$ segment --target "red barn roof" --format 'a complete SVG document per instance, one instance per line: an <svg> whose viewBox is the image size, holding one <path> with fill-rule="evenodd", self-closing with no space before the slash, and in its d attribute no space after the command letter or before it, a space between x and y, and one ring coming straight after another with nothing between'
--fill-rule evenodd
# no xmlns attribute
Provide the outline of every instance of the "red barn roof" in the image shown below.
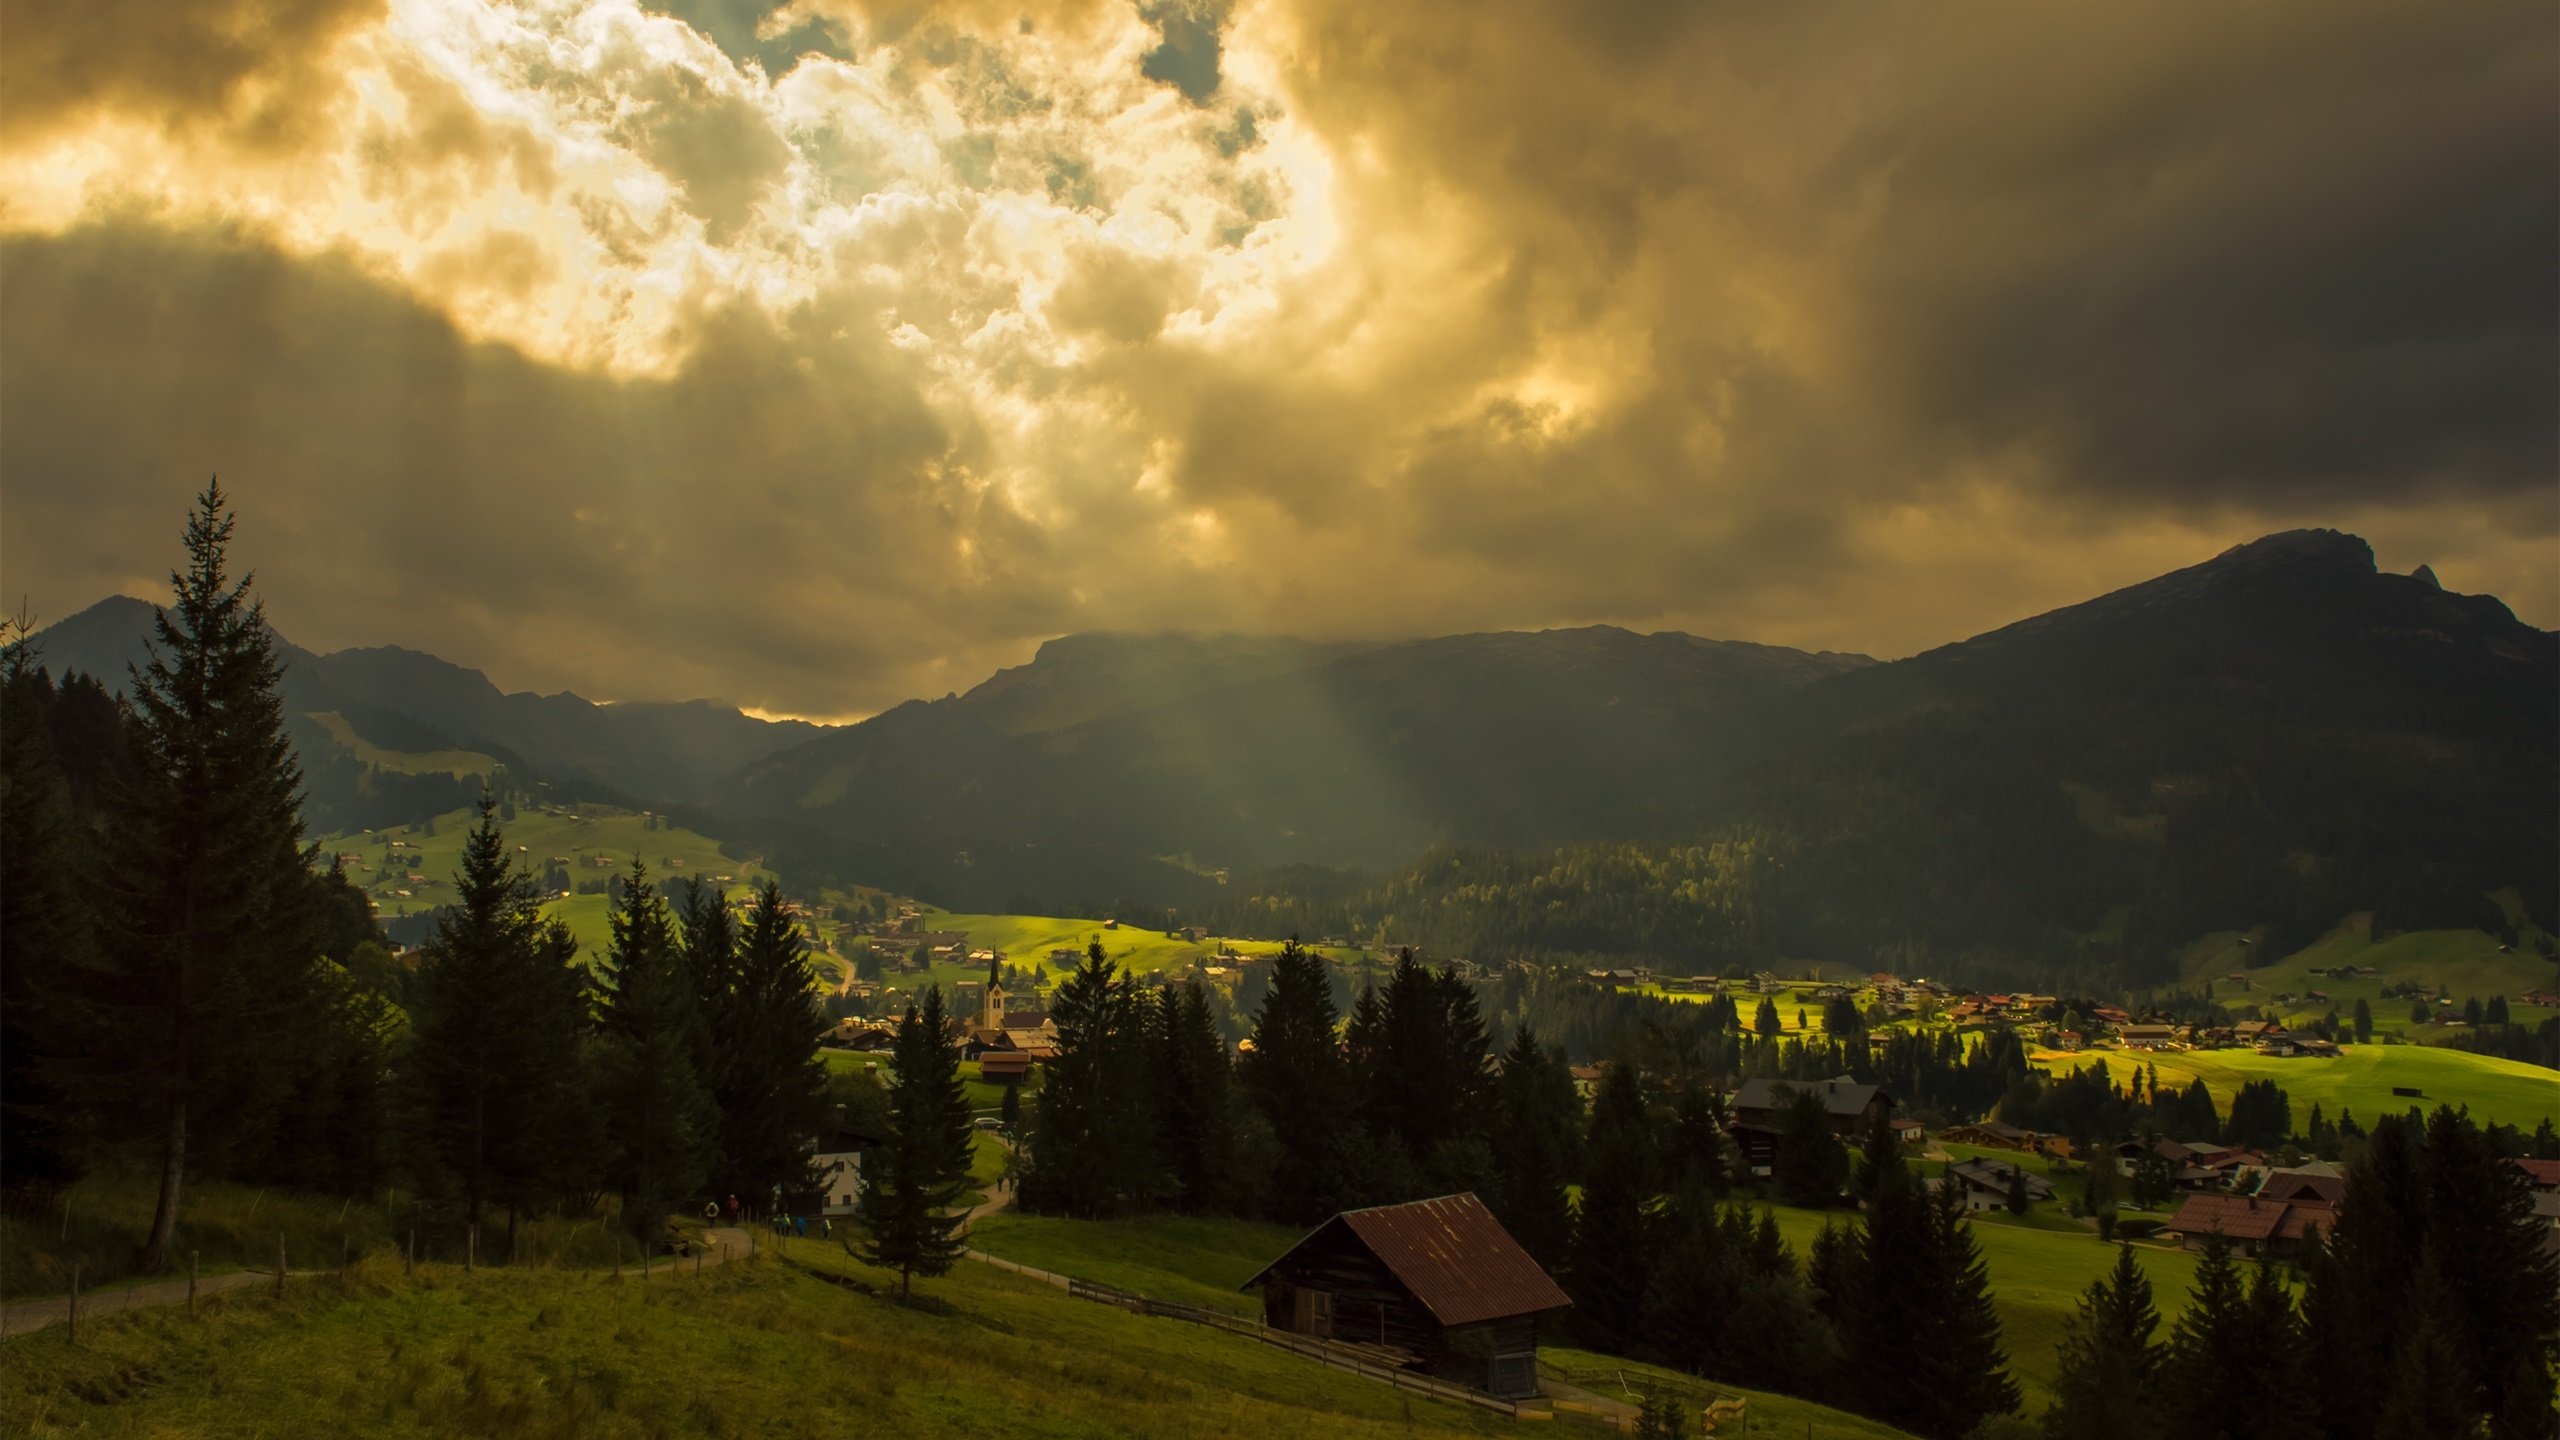
<svg viewBox="0 0 2560 1440"><path fill-rule="evenodd" d="M1293 1253L1337 1225L1346 1228L1445 1327L1569 1307L1571 1299L1515 1241L1472 1192L1338 1214L1292 1248ZM1285 1254L1238 1288L1251 1289Z"/></svg>

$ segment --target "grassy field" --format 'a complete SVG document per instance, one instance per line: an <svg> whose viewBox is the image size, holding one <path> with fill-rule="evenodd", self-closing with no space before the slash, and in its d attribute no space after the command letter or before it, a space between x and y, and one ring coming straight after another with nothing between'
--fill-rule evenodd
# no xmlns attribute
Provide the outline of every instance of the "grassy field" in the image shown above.
<svg viewBox="0 0 2560 1440"><path fill-rule="evenodd" d="M360 1267L345 1288L333 1280L297 1283L283 1301L224 1296L199 1323L166 1309L88 1322L74 1348L56 1331L0 1342L0 1408L13 1434L153 1437L299 1434L573 1436L1161 1436L1368 1437L1509 1432L1510 1419L1424 1400L1194 1325L1132 1316L978 1264L922 1285L913 1309L885 1298L895 1280L818 1241L787 1241L788 1260L764 1257L650 1282L591 1271L425 1269L411 1279L385 1256Z"/></svg>
<svg viewBox="0 0 2560 1440"><path fill-rule="evenodd" d="M2308 1021L2335 1007L2342 1017L2351 1015L2356 999L2367 1001L2378 1033L2400 1035L2413 1030L2408 999L2384 999L2383 989L2408 981L2441 986L2458 1005L2467 998L2514 997L2554 987L2560 968L2531 950L2538 932L2528 923L2519 923L2520 944L2502 954L2499 939L2478 930L2416 931L2373 940L2369 914L2357 913L2314 944L2261 969L2245 969L2250 948L2239 942L2264 937L2221 931L2191 944L2181 958L2182 983L2193 988L2212 982L2217 1000L2230 1006L2257 1005L2289 1023ZM2314 976L2310 970L2345 965L2370 967L2381 973L2374 977ZM2512 1019L2531 1024L2559 1012L2511 1003ZM2328 999L2279 1004L2276 997L2290 992L2298 997L2316 988Z"/></svg>
<svg viewBox="0 0 2560 1440"><path fill-rule="evenodd" d="M2440 1104L2467 1106L2475 1119L2508 1123L2530 1130L2544 1117L2560 1118L2560 1073L2521 1063L2462 1051L2412 1045L2351 1045L2336 1059L2270 1057L2242 1049L2182 1052L2034 1052L2030 1059L2060 1074L2102 1058L2120 1083L2135 1062L2157 1066L2162 1084L2180 1088L2200 1077L2225 1111L2239 1086L2255 1079L2273 1079L2287 1092L2297 1132L2307 1123L2309 1107L2318 1102L2331 1120L2350 1107L2362 1122L2415 1107L2430 1111ZM2393 1087L2414 1087L2422 1098L2394 1097Z"/></svg>
<svg viewBox="0 0 2560 1440"><path fill-rule="evenodd" d="M723 891L741 895L771 874L756 862L725 857L713 839L668 824L654 830L640 813L587 804L563 814L524 809L505 828L505 840L537 877L551 856L568 859L573 884L603 879L639 854L658 883L673 886L688 877L730 876ZM465 809L435 818L431 836L426 824L318 838L324 855L350 853L364 857L349 870L385 917L429 911L456 898L452 883L464 842L477 817ZM607 941L608 896L588 893L548 902L544 913L566 919L589 953L601 953ZM604 868L587 863L599 857L612 863ZM425 877L420 882L405 879L409 872Z"/></svg>

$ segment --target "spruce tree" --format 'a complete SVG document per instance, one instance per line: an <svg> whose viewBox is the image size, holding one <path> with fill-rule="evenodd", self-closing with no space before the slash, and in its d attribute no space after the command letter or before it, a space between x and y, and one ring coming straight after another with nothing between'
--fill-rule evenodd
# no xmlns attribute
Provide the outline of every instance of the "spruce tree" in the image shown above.
<svg viewBox="0 0 2560 1440"><path fill-rule="evenodd" d="M705 1027L715 1061L712 1090L721 1125L716 1189L756 1204L777 1196L784 1201L815 1186L811 1156L831 1114L826 1068L818 1048L828 1023L818 1005L806 934L775 881L769 880L756 892L734 947L726 979ZM722 954L718 936L705 924L701 956ZM697 995L704 987L701 958L695 960Z"/></svg>
<svg viewBox="0 0 2560 1440"><path fill-rule="evenodd" d="M2462 1345L2459 1301L2431 1245L2424 1250L2410 1288L2411 1307L2403 1322L2405 1329L2373 1432L2377 1440L2431 1440L2473 1434L2477 1410L2472 1397L2477 1375Z"/></svg>
<svg viewBox="0 0 2560 1440"><path fill-rule="evenodd" d="M2248 1306L2229 1244L2217 1231L2205 1238L2188 1307L2173 1327L2162 1369L2166 1413L2172 1433L2202 1440L2245 1435L2246 1415L2252 1399L2245 1349L2250 1343Z"/></svg>
<svg viewBox="0 0 2560 1440"><path fill-rule="evenodd" d="M1058 986L1050 1006L1060 1052L1047 1066L1026 1136L1019 1200L1029 1210L1101 1219L1124 1213L1164 1193L1153 1122L1157 1113L1144 1093L1148 1058L1147 1001L1096 941L1077 970Z"/></svg>
<svg viewBox="0 0 2560 1440"><path fill-rule="evenodd" d="M530 977L537 943L537 898L531 881L511 862L491 799L483 794L477 825L466 840L454 882L457 902L441 910L415 980L412 1022L423 1115L436 1160L458 1185L467 1225L478 1228L494 1192L508 1187L504 1172L527 1148L510 1143L522 1092L539 1065L559 1058L533 1052L523 985Z"/></svg>
<svg viewBox="0 0 2560 1440"><path fill-rule="evenodd" d="M912 1277L945 1275L967 1250L963 1232L972 1150L971 1117L958 1072L959 1054L945 1017L940 987L928 987L921 1009L911 1003L901 1023L893 1053L896 1083L889 1096L889 1139L867 1158L858 1203L858 1217L867 1231L862 1253L866 1262L900 1272L902 1302L911 1296Z"/></svg>
<svg viewBox="0 0 2560 1440"><path fill-rule="evenodd" d="M1647 1206L1654 1192L1656 1167L1650 1130L1632 1063L1612 1063L1594 1101L1586 1150L1588 1164L1578 1209L1567 1280L1579 1318L1591 1326L1603 1348L1625 1355L1639 1332L1649 1278Z"/></svg>
<svg viewBox="0 0 2560 1440"><path fill-rule="evenodd" d="M635 1235L647 1237L675 1207L696 1194L709 1172L718 1116L693 1067L694 993L667 908L635 856L616 908L609 914L611 983L604 1014L603 1105L612 1149L608 1176L622 1196L624 1219Z"/></svg>
<svg viewBox="0 0 2560 1440"><path fill-rule="evenodd" d="M1154 1008L1156 1068L1148 1086L1158 1101L1158 1127L1171 1204L1195 1212L1219 1207L1226 1197L1233 1156L1230 1068L1207 993L1196 976L1161 990Z"/></svg>
<svg viewBox="0 0 2560 1440"><path fill-rule="evenodd" d="M1353 1187L1341 1138L1357 1101L1336 1029L1338 1016L1325 961L1291 940L1276 959L1238 1074L1248 1097L1269 1125L1279 1150L1264 1211L1276 1221L1309 1222L1327 1217L1350 1201Z"/></svg>
<svg viewBox="0 0 2560 1440"><path fill-rule="evenodd" d="M227 554L235 523L218 483L207 483L185 528L186 565L172 575L174 604L155 609L152 659L132 675L134 769L115 804L119 863L110 868L114 1010L106 1017L130 1040L135 1072L119 1092L139 1102L160 1175L153 1219L136 1264L147 1273L167 1267L190 1154L220 1148L269 1116L289 1087L294 1056L271 1043L281 1021L313 995L305 860L301 851L300 774L284 731L280 663L249 577L230 578Z"/></svg>
<svg viewBox="0 0 2560 1440"><path fill-rule="evenodd" d="M1919 1433L1940 1440L1962 1440L1990 1417L2014 1412L2019 1402L2019 1389L2009 1375L1988 1273L1956 1186L1941 1186L1930 1205L1930 1272L1942 1298L1936 1324L1920 1338L1923 1411Z"/></svg>
<svg viewBox="0 0 2560 1440"><path fill-rule="evenodd" d="M2135 1260L2129 1245L2119 1245L2114 1268L2085 1291L2074 1318L2059 1341L2055 1399L2042 1418L2044 1433L2053 1440L2154 1440L2162 1435L2157 1379L2163 1357L2153 1338L2159 1324L2148 1277Z"/></svg>
<svg viewBox="0 0 2560 1440"><path fill-rule="evenodd" d="M1573 1217L1568 1188L1580 1146L1580 1105L1562 1058L1542 1049L1531 1027L1522 1024L1505 1053L1497 1075L1493 1105L1496 1127L1504 1143L1495 1150L1495 1172L1486 1202L1509 1233L1541 1264L1557 1270L1565 1264L1572 1239Z"/></svg>

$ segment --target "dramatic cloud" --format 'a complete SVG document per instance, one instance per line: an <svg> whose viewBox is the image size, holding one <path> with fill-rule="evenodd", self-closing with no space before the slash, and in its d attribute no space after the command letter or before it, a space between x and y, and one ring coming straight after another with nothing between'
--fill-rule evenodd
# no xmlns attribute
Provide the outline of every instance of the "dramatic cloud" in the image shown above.
<svg viewBox="0 0 2560 1440"><path fill-rule="evenodd" d="M1053 633L1106 626L1378 635L1602 621L1889 654L1955 638L2292 524L2340 525L2547 625L2560 619L2560 282L2560 19L2534 5L2423 11L2367 0L2229 7L1559 5L1513 0L1069 0L1028 6L796 0L412 0L212 6L121 0L109 7L12 7L0 149L0 562L42 612L155 585L186 490L221 470L280 625L306 645L405 642L489 669L504 683L617 697L712 694L782 712L848 714L967 684Z"/></svg>

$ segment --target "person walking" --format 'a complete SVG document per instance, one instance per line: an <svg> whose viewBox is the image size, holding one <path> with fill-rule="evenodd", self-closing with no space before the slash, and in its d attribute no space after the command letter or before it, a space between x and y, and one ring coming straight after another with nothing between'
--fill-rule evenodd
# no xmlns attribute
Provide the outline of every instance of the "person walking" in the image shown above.
<svg viewBox="0 0 2560 1440"><path fill-rule="evenodd" d="M732 1193L726 1200L726 1213L730 1224L734 1225L738 1222L741 1212L741 1205L739 1199Z"/></svg>

